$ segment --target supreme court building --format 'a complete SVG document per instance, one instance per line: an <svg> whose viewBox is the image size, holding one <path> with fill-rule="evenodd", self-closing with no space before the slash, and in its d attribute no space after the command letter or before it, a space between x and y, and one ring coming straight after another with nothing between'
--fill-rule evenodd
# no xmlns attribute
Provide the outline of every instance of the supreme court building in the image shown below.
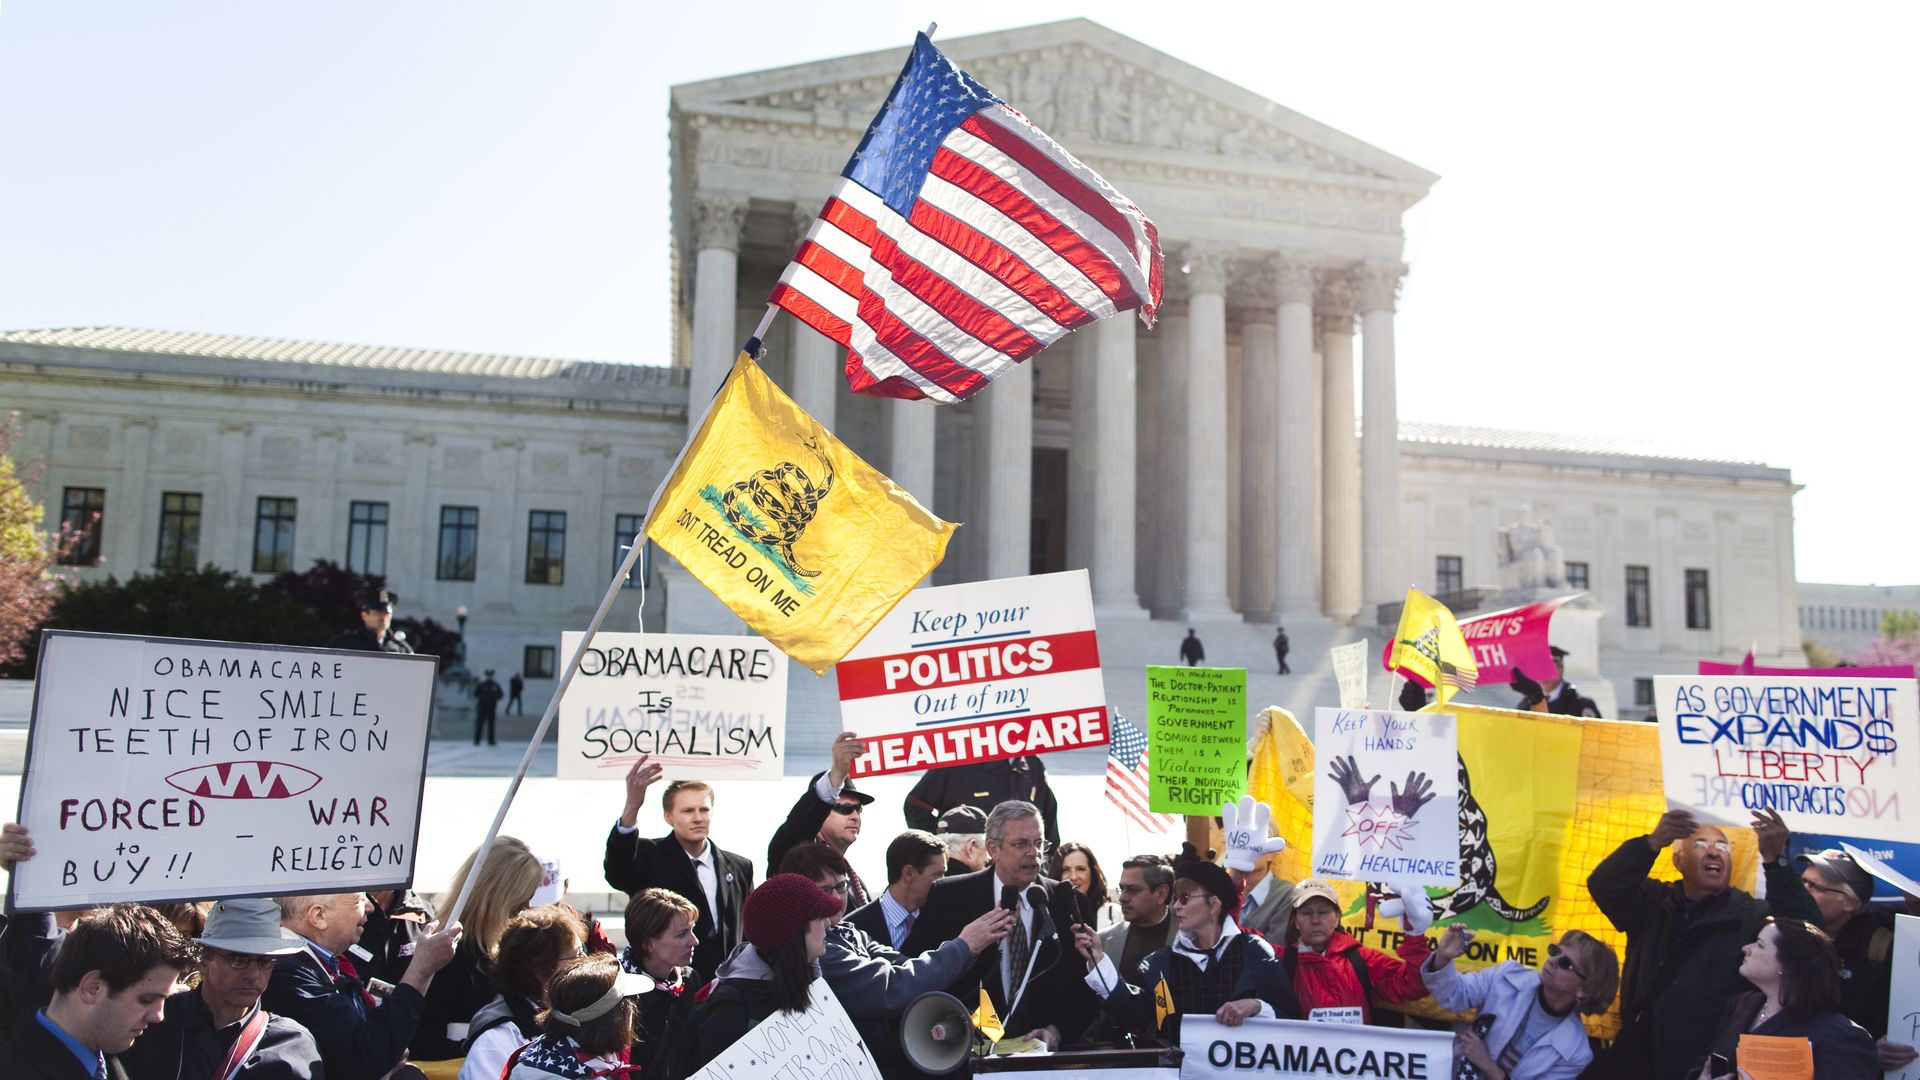
<svg viewBox="0 0 1920 1080"><path fill-rule="evenodd" d="M1500 579L1500 530L1522 519L1550 522L1569 586L1590 591L1599 622L1582 689L1631 716L1644 679L1757 646L1762 662L1800 663L1790 474L1761 464L1685 459L1640 446L1398 420L1394 312L1404 274L1402 216L1436 181L1433 173L1089 21L940 40L941 49L1134 199L1157 222L1167 263L1166 305L1151 331L1128 313L1074 333L958 407L852 396L845 388L840 348L782 313L765 339L767 371L828 428L960 529L935 584L1082 567L1090 572L1113 699L1128 704L1139 661L1170 662L1185 625L1202 627L1213 663L1250 663L1282 622L1294 640L1297 670L1323 667L1325 645L1367 632L1411 584L1455 596ZM534 654L584 623L679 445L764 310L765 299L902 65L906 47L675 86L672 95L673 353L651 367L102 328L0 331L0 406L23 410L22 455L44 459L50 517L101 512L98 575L179 562L189 516L196 558L262 574L326 557L388 573L407 613L450 621L456 605L472 609L471 666L538 672ZM647 625L696 631L740 629L672 560L658 560ZM637 594L608 626L632 626Z"/></svg>

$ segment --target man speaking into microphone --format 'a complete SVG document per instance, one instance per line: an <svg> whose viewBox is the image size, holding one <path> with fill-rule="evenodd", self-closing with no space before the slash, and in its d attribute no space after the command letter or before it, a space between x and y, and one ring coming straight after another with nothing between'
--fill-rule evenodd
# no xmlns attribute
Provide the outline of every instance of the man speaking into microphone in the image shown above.
<svg viewBox="0 0 1920 1080"><path fill-rule="evenodd" d="M1063 1032L1084 1032L1099 1006L1085 984L1072 945L1073 926L1078 920L1075 890L1069 884L1040 876L1040 865L1048 853L1040 811L1032 803L1010 799L995 806L987 817L985 843L992 862L988 869L936 881L902 951L909 957L938 946L996 905L1015 911L1017 918L1006 939L984 950L948 991L969 1005L977 1002L979 989L985 989L1008 1034L1040 1040L1051 1050L1060 1048Z"/></svg>

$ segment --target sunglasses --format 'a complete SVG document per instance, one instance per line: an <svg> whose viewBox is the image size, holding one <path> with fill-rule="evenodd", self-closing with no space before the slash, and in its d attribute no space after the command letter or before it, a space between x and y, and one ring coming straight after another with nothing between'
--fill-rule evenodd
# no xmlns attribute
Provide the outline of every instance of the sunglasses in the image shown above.
<svg viewBox="0 0 1920 1080"><path fill-rule="evenodd" d="M836 803L831 806L831 811L836 814L845 815L851 815L861 813L863 809L863 805L856 803Z"/></svg>
<svg viewBox="0 0 1920 1080"><path fill-rule="evenodd" d="M1581 979L1585 979L1585 974L1577 968L1570 955L1556 943L1549 943L1547 949L1550 963L1564 970L1572 972Z"/></svg>

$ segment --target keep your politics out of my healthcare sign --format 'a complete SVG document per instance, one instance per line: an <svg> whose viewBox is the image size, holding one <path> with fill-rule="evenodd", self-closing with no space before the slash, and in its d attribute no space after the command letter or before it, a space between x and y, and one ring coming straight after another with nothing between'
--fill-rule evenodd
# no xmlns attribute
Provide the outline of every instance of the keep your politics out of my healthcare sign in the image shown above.
<svg viewBox="0 0 1920 1080"><path fill-rule="evenodd" d="M1920 700L1913 680L1721 676L1662 676L1655 679L1664 787L1669 806L1688 810L1707 823L1745 825L1758 810L1776 810L1794 833L1816 833L1873 840L1920 841Z"/></svg>
<svg viewBox="0 0 1920 1080"><path fill-rule="evenodd" d="M436 662L432 657L52 631L43 638L18 817L35 839L36 857L14 868L11 900L21 910L48 910L115 903L349 891L409 885L412 880Z"/></svg>
<svg viewBox="0 0 1920 1080"><path fill-rule="evenodd" d="M835 668L844 729L866 739L867 751L852 765L852 776L885 774L1107 744L1108 716L1088 577L1084 569L1066 572L921 589L904 598Z"/></svg>
<svg viewBox="0 0 1920 1080"><path fill-rule="evenodd" d="M691 635L602 632L595 634L563 696L558 717L558 778L620 780L640 754L663 766L663 779L780 780L783 775L789 658L763 638L751 635ZM572 657L583 633L569 630L562 635L561 656Z"/></svg>

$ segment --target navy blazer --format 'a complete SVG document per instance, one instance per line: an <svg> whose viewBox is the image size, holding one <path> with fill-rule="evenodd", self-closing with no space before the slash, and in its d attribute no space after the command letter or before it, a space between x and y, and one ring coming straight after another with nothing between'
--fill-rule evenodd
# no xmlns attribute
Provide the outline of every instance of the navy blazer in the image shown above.
<svg viewBox="0 0 1920 1080"><path fill-rule="evenodd" d="M260 1004L269 1012L288 1019L306 1028L317 1045L329 1077L383 1077L399 1064L416 1029L424 999L412 986L401 984L376 1008L368 1008L361 995L365 985L357 978L333 976L308 949L279 958Z"/></svg>
<svg viewBox="0 0 1920 1080"><path fill-rule="evenodd" d="M8 1041L0 1046L0 1076L10 1080L92 1080L92 1074L66 1046L36 1018L32 1012L20 1019ZM114 1055L106 1056L109 1080L127 1080L127 1073Z"/></svg>
<svg viewBox="0 0 1920 1080"><path fill-rule="evenodd" d="M846 917L845 921L861 930L878 943L891 947L893 944L887 924L886 915L877 897L873 901L856 909Z"/></svg>

